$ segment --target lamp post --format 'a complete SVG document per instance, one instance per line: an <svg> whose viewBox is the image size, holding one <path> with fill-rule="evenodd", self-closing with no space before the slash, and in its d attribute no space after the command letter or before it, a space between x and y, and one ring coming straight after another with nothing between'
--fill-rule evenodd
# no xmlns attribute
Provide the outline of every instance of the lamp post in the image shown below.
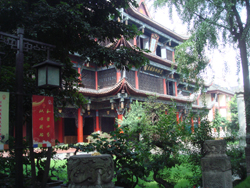
<svg viewBox="0 0 250 188"><path fill-rule="evenodd" d="M12 49L16 49L17 50L16 57L16 112L15 135L15 159L16 163L15 174L16 174L15 181L15 187L19 188L23 188L23 165L22 161L23 153L22 155L23 145L23 135L22 137L23 131L23 66L24 56L23 52L26 51L26 52L30 50L45 51L49 54L49 50L50 52L55 46L37 41L24 38L23 36L24 32L24 28L18 28L17 31L17 35L18 36L9 34L2 32L0 32L0 42L4 43L11 46Z"/></svg>

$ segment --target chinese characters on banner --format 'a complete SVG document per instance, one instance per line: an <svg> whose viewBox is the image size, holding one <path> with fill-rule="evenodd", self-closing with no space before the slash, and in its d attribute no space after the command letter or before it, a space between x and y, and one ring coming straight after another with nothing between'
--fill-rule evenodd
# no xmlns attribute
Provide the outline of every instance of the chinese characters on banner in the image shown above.
<svg viewBox="0 0 250 188"><path fill-rule="evenodd" d="M33 95L32 98L32 113L33 133L33 147L50 147L55 145L54 126L54 120L53 101L53 97L41 96Z"/></svg>
<svg viewBox="0 0 250 188"><path fill-rule="evenodd" d="M0 151L6 149L8 149L9 131L9 92L0 92Z"/></svg>
<svg viewBox="0 0 250 188"><path fill-rule="evenodd" d="M147 66L143 66L145 67L143 68L145 72L152 73L150 74L155 74L161 76L165 73L164 70L154 66L150 65L145 65Z"/></svg>
<svg viewBox="0 0 250 188"><path fill-rule="evenodd" d="M151 34L150 49L149 50L153 53L155 53L157 46L159 38L159 35L158 35L154 33Z"/></svg>

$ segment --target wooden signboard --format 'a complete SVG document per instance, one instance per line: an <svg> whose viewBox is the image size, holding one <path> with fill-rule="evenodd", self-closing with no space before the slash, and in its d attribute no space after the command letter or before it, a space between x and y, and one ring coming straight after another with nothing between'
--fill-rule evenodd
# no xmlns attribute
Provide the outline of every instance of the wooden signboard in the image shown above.
<svg viewBox="0 0 250 188"><path fill-rule="evenodd" d="M6 149L8 149L9 133L9 92L0 92L0 151Z"/></svg>
<svg viewBox="0 0 250 188"><path fill-rule="evenodd" d="M164 71L163 69L150 65L147 65L143 67L144 71L145 72L156 75L161 76L163 76L165 72Z"/></svg>
<svg viewBox="0 0 250 188"><path fill-rule="evenodd" d="M158 35L154 33L152 33L151 36L150 45L150 49L149 50L153 53L155 53L157 46L159 38L159 35Z"/></svg>

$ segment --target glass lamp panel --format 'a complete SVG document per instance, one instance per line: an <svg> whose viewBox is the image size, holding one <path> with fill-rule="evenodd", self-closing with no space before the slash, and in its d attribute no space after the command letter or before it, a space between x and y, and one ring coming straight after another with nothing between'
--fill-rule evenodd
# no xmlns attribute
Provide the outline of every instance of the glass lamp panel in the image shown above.
<svg viewBox="0 0 250 188"><path fill-rule="evenodd" d="M60 68L54 67L48 67L48 84L50 85L59 86L60 82L59 69Z"/></svg>
<svg viewBox="0 0 250 188"><path fill-rule="evenodd" d="M46 66L38 68L38 86L41 86L46 85Z"/></svg>

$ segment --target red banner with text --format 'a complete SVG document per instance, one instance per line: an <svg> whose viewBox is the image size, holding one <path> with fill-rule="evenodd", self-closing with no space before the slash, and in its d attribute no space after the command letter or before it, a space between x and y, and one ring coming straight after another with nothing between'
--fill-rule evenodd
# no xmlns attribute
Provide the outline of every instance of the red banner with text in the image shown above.
<svg viewBox="0 0 250 188"><path fill-rule="evenodd" d="M55 132L54 125L54 118L53 101L53 97L52 97L33 95L32 98L32 114L33 134L33 147L50 147L55 145L55 137L54 130Z"/></svg>

